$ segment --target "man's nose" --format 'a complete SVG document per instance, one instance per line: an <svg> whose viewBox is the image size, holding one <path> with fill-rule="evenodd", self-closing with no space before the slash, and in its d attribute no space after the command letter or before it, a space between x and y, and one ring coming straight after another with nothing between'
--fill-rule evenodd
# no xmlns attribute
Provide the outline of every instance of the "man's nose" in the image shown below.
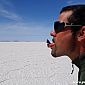
<svg viewBox="0 0 85 85"><path fill-rule="evenodd" d="M53 29L50 33L51 36L56 37L56 34Z"/></svg>

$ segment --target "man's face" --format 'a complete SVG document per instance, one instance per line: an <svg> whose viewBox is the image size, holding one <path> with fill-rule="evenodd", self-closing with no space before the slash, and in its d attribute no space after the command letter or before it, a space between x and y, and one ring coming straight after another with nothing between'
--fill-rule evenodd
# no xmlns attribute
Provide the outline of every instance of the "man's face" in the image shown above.
<svg viewBox="0 0 85 85"><path fill-rule="evenodd" d="M66 27L65 29L64 27L64 30L60 32L56 33L55 30L50 33L50 34L53 38L53 43L52 43L48 46L53 50L51 52L52 56L57 57L65 55L69 55L73 49L72 48L74 47L72 47L74 39L73 40L72 33L70 27ZM58 21L68 23L68 19L69 17L72 13L72 11L65 11L67 12L62 12L58 18L57 22Z"/></svg>

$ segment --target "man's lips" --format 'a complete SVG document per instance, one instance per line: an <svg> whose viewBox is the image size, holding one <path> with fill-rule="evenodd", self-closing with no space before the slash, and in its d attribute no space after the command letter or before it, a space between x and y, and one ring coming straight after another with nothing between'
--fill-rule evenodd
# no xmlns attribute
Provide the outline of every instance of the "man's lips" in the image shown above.
<svg viewBox="0 0 85 85"><path fill-rule="evenodd" d="M54 42L51 43L47 38L47 45L50 49L51 48L55 45L53 38L52 41Z"/></svg>

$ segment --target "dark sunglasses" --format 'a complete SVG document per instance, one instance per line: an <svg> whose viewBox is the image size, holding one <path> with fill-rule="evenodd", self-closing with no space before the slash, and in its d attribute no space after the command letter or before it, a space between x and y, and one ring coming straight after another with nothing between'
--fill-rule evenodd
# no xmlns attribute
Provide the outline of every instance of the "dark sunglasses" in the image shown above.
<svg viewBox="0 0 85 85"><path fill-rule="evenodd" d="M54 31L57 33L62 31L67 27L71 27L68 29L72 29L71 28L76 26L78 27L81 27L83 25L74 25L72 22L71 24L63 22L57 21L55 22L54 23Z"/></svg>

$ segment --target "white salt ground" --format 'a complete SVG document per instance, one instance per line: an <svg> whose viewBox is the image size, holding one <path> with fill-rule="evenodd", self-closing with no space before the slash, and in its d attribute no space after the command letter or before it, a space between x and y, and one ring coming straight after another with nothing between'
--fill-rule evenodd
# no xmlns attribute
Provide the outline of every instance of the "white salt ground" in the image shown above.
<svg viewBox="0 0 85 85"><path fill-rule="evenodd" d="M78 75L78 69L74 64L74 71L72 75L71 74L72 68L71 64L71 60L66 56L58 57L59 58L54 58L50 55L50 51L52 51L48 48L47 47L45 42L0 42L0 85L76 85Z"/></svg>

